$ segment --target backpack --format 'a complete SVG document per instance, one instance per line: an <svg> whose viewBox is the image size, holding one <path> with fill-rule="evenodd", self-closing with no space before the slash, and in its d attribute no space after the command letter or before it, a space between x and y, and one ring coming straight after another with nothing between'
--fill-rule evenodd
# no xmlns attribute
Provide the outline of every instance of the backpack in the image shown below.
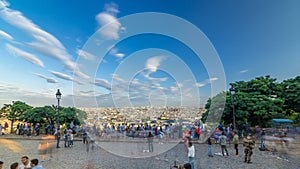
<svg viewBox="0 0 300 169"><path fill-rule="evenodd" d="M226 137L222 136L220 136L220 144L222 145L226 145Z"/></svg>

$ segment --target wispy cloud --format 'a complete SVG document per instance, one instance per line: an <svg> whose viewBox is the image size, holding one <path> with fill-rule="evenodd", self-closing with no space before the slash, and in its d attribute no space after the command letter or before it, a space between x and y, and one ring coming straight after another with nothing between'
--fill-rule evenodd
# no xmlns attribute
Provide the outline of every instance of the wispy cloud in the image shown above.
<svg viewBox="0 0 300 169"><path fill-rule="evenodd" d="M98 78L94 80L96 81L93 83L97 86L103 87L108 90L111 90L111 85L106 79L102 79Z"/></svg>
<svg viewBox="0 0 300 169"><path fill-rule="evenodd" d="M105 39L110 40L118 40L120 31L125 29L121 24L116 17L117 13L119 13L118 7L116 4L112 3L108 4L106 4L105 7L104 11L100 13L96 16L96 20L99 25L101 28L99 32Z"/></svg>
<svg viewBox="0 0 300 169"><path fill-rule="evenodd" d="M1 30L0 31L0 37L4 38L8 40L13 40L13 37L7 33Z"/></svg>
<svg viewBox="0 0 300 169"><path fill-rule="evenodd" d="M76 52L77 54L87 60L93 60L97 57L92 54L84 50L78 49Z"/></svg>
<svg viewBox="0 0 300 169"><path fill-rule="evenodd" d="M70 76L60 72L54 71L49 71L49 72L59 78L70 81L73 81L73 78Z"/></svg>
<svg viewBox="0 0 300 169"><path fill-rule="evenodd" d="M83 83L77 80L66 74L60 72L54 71L49 71L49 72L59 78L69 81L75 82L80 85L83 85Z"/></svg>
<svg viewBox="0 0 300 169"><path fill-rule="evenodd" d="M57 80L53 78L48 77L38 73L32 73L39 77L44 78L42 79L47 79L45 80L49 83L58 83L58 80Z"/></svg>
<svg viewBox="0 0 300 169"><path fill-rule="evenodd" d="M201 83L196 83L195 86L198 87L202 87L206 85L207 84Z"/></svg>
<svg viewBox="0 0 300 169"><path fill-rule="evenodd" d="M245 70L241 70L240 73L245 73L249 71L247 70L246 68Z"/></svg>
<svg viewBox="0 0 300 169"><path fill-rule="evenodd" d="M19 56L34 64L39 66L44 67L44 66L43 62L34 55L30 53L24 51L13 46L9 44L6 44L6 49L13 54L16 54L14 55Z"/></svg>
<svg viewBox="0 0 300 169"><path fill-rule="evenodd" d="M75 74L80 76L84 76L82 77L84 78L88 77L83 73L79 73L79 69L76 65L76 63L72 61L71 56L62 44L56 37L40 28L38 25L34 24L31 20L27 18L20 12L19 11L8 8L9 4L3 1L1 1L0 6L1 10L0 11L0 16L3 20L21 30L31 36L34 40L31 42L25 43L24 45L34 51L46 56L52 57L57 59L61 61L68 70L77 72Z"/></svg>
<svg viewBox="0 0 300 169"><path fill-rule="evenodd" d="M212 77L212 78L204 80L204 81L196 83L194 86L199 87L203 87L207 85L213 83L211 82L215 81L219 79L216 77Z"/></svg>

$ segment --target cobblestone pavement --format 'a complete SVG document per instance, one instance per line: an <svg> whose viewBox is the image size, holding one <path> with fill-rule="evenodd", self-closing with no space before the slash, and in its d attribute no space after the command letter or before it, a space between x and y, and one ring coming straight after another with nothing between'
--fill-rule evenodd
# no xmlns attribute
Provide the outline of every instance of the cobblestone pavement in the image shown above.
<svg viewBox="0 0 300 169"><path fill-rule="evenodd" d="M91 146L87 153L87 146L80 141L75 141L74 146L67 148L63 147L63 141L60 149L53 148L53 158L47 157L45 161L39 163L46 169L126 169L132 168L139 169L169 169L174 164L175 159L181 164L187 162L187 153L184 144L179 144L165 152L151 157L130 158L110 153L101 147L103 146L118 147L119 149L126 150L136 149L140 151L141 154L151 154L151 152L145 152L144 149L148 149L146 143L132 142L112 142L98 143L92 152ZM257 169L295 169L300 168L300 155L275 154L268 152L259 151L257 147L255 148L253 158L252 157L253 164L248 164L243 162L243 154L242 145L239 145L241 155L237 157L232 155L234 151L232 148L228 148L230 155L229 157L225 157L217 155L210 157L207 156L207 144L195 144L196 155L195 166L198 169L213 169L224 168L228 169L232 168ZM22 155L27 155L31 158L37 158L41 160L41 157L38 153L38 145L42 141L38 138L34 138L10 137L6 138L0 137L0 160L4 162L4 169L9 169L9 165L14 162L19 162ZM213 152L216 153L220 152L220 147L216 143L213 147ZM155 153L155 148L160 149L161 146L168 146L167 143L158 145L154 145L154 155Z"/></svg>

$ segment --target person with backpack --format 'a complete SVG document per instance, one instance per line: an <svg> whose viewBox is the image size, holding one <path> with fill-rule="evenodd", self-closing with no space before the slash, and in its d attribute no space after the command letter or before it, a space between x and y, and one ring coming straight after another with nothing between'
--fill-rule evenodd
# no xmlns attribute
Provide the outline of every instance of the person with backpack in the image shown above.
<svg viewBox="0 0 300 169"><path fill-rule="evenodd" d="M226 151L226 155L229 156L226 145L227 144L226 139L227 141L227 137L225 135L224 130L219 138L219 143L221 147L223 157L224 155L224 149Z"/></svg>

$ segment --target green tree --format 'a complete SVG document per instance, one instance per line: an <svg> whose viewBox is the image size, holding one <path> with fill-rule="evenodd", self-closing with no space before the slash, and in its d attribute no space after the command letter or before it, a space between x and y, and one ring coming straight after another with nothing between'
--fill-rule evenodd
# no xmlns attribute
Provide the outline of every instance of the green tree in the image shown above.
<svg viewBox="0 0 300 169"><path fill-rule="evenodd" d="M64 124L69 125L72 121L75 125L79 124L78 125L82 124L87 117L87 116L86 112L78 109L74 107L70 107L64 108L65 107L60 107L60 120L61 124Z"/></svg>
<svg viewBox="0 0 300 169"><path fill-rule="evenodd" d="M297 76L297 77L285 80L281 83L280 88L280 98L281 96L284 100L284 109L286 110L286 114L290 119L294 120L294 123L300 125L300 76Z"/></svg>
<svg viewBox="0 0 300 169"><path fill-rule="evenodd" d="M286 109L287 115L291 115L294 112L300 112L300 76L296 76L298 77L286 80L283 81L280 86L280 98L281 96L284 100L284 108Z"/></svg>
<svg viewBox="0 0 300 169"><path fill-rule="evenodd" d="M54 108L50 106L46 106L42 107L36 107L30 110L25 112L20 118L20 120L35 124L37 123L44 124L50 124L54 125L56 118L55 119L56 112Z"/></svg>
<svg viewBox="0 0 300 169"><path fill-rule="evenodd" d="M257 125L265 127L268 121L274 118L280 118L285 117L285 112L282 107L283 107L284 100L277 95L280 90L279 84L277 83L275 78L270 78L270 76L266 76L264 77L258 77L248 82L240 81L233 84L236 90L235 98L234 101L234 105L236 109L236 114L237 124L248 123L252 126ZM229 113L230 112L224 112L225 116Z"/></svg>
<svg viewBox="0 0 300 169"><path fill-rule="evenodd" d="M245 81L240 81L233 83L233 85L236 91L234 96L231 96L230 92L224 92L224 96L226 100L224 107L222 110L223 112L221 122L226 125L233 123L233 109L232 105L234 103L236 122L237 126L241 125L248 122L251 126L258 125L262 126L266 126L267 122L273 118L282 118L287 116L286 111L283 109L284 101L280 94L281 89L280 84L275 81L277 80L268 76L264 77L258 77L254 79L247 82ZM218 110L218 106L214 106L216 107L212 109L211 104L212 100L210 98L205 106L207 111L203 114L202 120L205 122L211 111L215 116L220 113ZM215 102L219 99L212 98ZM233 97L233 103L232 102L231 97Z"/></svg>
<svg viewBox="0 0 300 169"><path fill-rule="evenodd" d="M32 109L32 107L23 102L19 101L13 101L12 104L3 104L5 105L1 108L0 115L0 116L6 118L11 121L11 134L13 131L13 125L15 121L18 121L21 116L27 111L31 109Z"/></svg>

